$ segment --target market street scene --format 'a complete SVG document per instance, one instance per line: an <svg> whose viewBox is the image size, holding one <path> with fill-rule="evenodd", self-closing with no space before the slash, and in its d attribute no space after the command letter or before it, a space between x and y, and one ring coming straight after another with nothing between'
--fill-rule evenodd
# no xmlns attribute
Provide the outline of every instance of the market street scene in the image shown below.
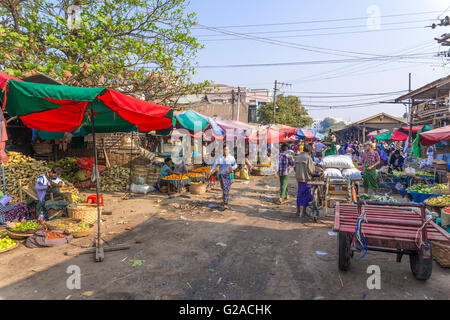
<svg viewBox="0 0 450 320"><path fill-rule="evenodd" d="M450 300L450 32L450 7L447 1L380 1L376 4L346 0L342 2L323 1L333 11L323 11L317 4L291 0L240 3L243 10L237 13L225 3L181 0L51 1L0 1L0 150L1 172L0 201L0 300L220 300ZM190 315L204 315L202 309L194 309Z"/></svg>

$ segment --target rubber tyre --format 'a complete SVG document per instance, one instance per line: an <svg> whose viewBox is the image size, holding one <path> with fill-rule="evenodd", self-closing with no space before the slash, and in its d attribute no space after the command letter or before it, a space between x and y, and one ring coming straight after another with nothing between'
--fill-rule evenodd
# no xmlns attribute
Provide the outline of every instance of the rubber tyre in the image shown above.
<svg viewBox="0 0 450 320"><path fill-rule="evenodd" d="M347 271L349 269L351 260L351 253L350 249L351 239L349 235L347 233L339 232L338 235L338 265L339 269L343 271Z"/></svg>
<svg viewBox="0 0 450 320"><path fill-rule="evenodd" d="M409 256L411 270L414 276L417 280L421 280L423 281L427 280L431 277L432 271L432 258L431 245L429 241L428 242L430 253L429 257L425 258L422 251L418 251L418 252Z"/></svg>
<svg viewBox="0 0 450 320"><path fill-rule="evenodd" d="M317 210L323 209L322 208L322 202L319 196L319 192L318 188L315 188L313 194L313 202L315 203Z"/></svg>

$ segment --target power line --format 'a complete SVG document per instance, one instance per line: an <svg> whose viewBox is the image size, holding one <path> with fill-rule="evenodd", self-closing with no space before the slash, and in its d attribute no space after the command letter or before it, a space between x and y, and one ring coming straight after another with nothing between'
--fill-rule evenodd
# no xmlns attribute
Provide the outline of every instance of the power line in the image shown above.
<svg viewBox="0 0 450 320"><path fill-rule="evenodd" d="M237 37L250 39L261 42L277 45L287 47L295 48L301 50L320 53L325 54L342 56L356 58L360 58L353 55L360 55L379 56L381 55L367 53L363 53L351 51L340 50L307 45L283 41L276 40L272 40L269 38L254 36L242 33L233 32L216 28L206 26L202 25L198 25L208 30L215 31L215 32L227 34L232 35Z"/></svg>
<svg viewBox="0 0 450 320"><path fill-rule="evenodd" d="M265 34L277 33L300 32L308 31L327 30L344 29L353 28L359 28L363 27L367 28L366 24L362 25L344 26L325 27L321 28L300 29L282 30L270 31L248 32L245 34ZM383 26L388 25L408 24L410 23L425 22L429 22L433 20L438 20L436 19L427 19L425 20L417 20L397 22L385 23L380 24ZM218 37L222 35L213 34L209 34L207 35L193 35L196 37Z"/></svg>
<svg viewBox="0 0 450 320"><path fill-rule="evenodd" d="M302 61L292 62L263 63L255 64L240 64L218 65L191 66L194 68L210 69L213 68L231 68L254 67L266 67L281 66L304 65L329 64L340 63L349 63L363 61L385 61L391 59L413 59L424 59L428 57L433 57L432 53L424 53L422 54L407 55L389 56L383 56L368 58L343 59L325 60ZM414 61L414 63L424 63L428 64L430 62Z"/></svg>
<svg viewBox="0 0 450 320"><path fill-rule="evenodd" d="M317 33L301 35L280 36L272 37L268 37L265 39L271 39L275 40L275 39L298 38L306 37L327 36L338 35L359 34L363 33L384 32L388 31L411 30L423 29L427 28L422 26L420 27L407 27L395 28L379 29L359 31L340 32L332 33ZM246 39L226 38L219 39L212 39L198 40L203 42L226 41L242 41Z"/></svg>
<svg viewBox="0 0 450 320"><path fill-rule="evenodd" d="M215 26L215 28L220 28L224 29L229 28L239 28L254 27L269 26L284 25L307 24L313 23L332 22L346 21L361 20L369 19L366 15L361 17L346 18L334 19L316 20L306 21L288 22L276 23L254 24L243 25ZM402 14L383 15L379 17L382 18L397 17L404 16L409 16L429 14L440 13L441 11L429 11L427 12L406 13ZM441 16L444 13L442 11ZM194 29L198 29L195 26ZM447 8L444 12L449 9Z"/></svg>
<svg viewBox="0 0 450 320"><path fill-rule="evenodd" d="M299 79L289 80L293 82L316 81L325 80L346 77L353 75L358 75L362 73L356 73L364 70L368 70L374 67L377 67L391 62L392 61L380 62L382 63L372 62L376 64L371 65L361 68L361 66L367 62L362 62L355 65L351 67L342 67L326 72L318 73L305 77ZM396 54L402 52L411 53L418 50L430 47L436 44L432 41L425 41L425 43L431 42L430 44L423 46L424 41L420 43L411 47L408 47L404 49L394 51L394 52L390 54ZM377 71L371 73L381 72L385 70ZM344 72L338 72L342 70Z"/></svg>

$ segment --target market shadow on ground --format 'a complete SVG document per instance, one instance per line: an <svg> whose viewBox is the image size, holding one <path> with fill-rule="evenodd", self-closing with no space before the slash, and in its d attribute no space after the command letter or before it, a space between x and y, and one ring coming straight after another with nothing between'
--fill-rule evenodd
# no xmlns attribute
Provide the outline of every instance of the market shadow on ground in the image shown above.
<svg viewBox="0 0 450 320"><path fill-rule="evenodd" d="M156 215L136 226L134 230L125 232L107 241L110 245L131 244L131 249L122 251L106 252L104 262L95 263L93 254L81 255L59 263L16 282L0 288L0 299L204 299L363 299L401 299L431 297L438 299L448 299L449 278L450 272L435 267L435 275L428 282L418 282L412 278L407 261L397 264L394 255L373 252L364 259L356 257L349 272L345 273L339 272L337 267L336 236L328 233L330 228L325 226L290 230L282 230L225 223L185 220L169 220ZM366 285L367 277L366 268L373 264L380 264L382 272L382 290L368 290ZM65 284L70 274L65 272L70 264L81 268L81 289L69 290ZM45 249L26 249L38 264L39 256L57 248ZM7 258L13 261L15 253L11 252ZM65 250L73 250L74 246L66 245ZM130 260L142 260L135 265Z"/></svg>

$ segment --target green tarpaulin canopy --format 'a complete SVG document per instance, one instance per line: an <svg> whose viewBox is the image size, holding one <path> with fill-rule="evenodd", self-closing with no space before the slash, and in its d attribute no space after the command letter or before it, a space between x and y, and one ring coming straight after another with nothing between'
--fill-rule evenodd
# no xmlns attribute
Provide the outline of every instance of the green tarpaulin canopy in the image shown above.
<svg viewBox="0 0 450 320"><path fill-rule="evenodd" d="M202 130L202 131L206 129L206 128L209 124L207 120L208 119L206 119L196 112L192 110L186 110L188 111L180 112L175 114L175 117L178 122L182 127L192 131L196 129ZM196 123L200 125L200 127L199 128L195 128Z"/></svg>
<svg viewBox="0 0 450 320"><path fill-rule="evenodd" d="M100 133L113 132L128 132L137 129L143 132L172 128L173 111L169 108L138 99L115 91L103 88L91 88L41 84L11 80L7 84L7 92L4 106L10 116L19 116L26 126L39 130L54 132L72 132L76 135L91 133L92 127L90 109L92 104L95 121L95 131Z"/></svg>

